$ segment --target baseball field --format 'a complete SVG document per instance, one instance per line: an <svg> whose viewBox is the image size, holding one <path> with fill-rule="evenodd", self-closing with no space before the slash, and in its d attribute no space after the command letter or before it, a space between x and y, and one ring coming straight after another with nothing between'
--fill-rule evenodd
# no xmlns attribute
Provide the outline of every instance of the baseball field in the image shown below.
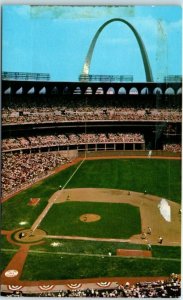
<svg viewBox="0 0 183 300"><path fill-rule="evenodd" d="M1 262L2 282L10 279L5 275L10 270L18 270L18 281L63 280L94 278L156 276L168 276L173 273L181 274L181 262L180 258L181 250L181 215L180 211L181 195L181 160L169 159L117 158L119 159L101 159L80 161L57 173L37 183L2 203L2 217ZM158 242L160 235L163 239L162 245ZM133 254L143 252L147 254L141 256ZM152 229L148 233L148 227Z"/></svg>

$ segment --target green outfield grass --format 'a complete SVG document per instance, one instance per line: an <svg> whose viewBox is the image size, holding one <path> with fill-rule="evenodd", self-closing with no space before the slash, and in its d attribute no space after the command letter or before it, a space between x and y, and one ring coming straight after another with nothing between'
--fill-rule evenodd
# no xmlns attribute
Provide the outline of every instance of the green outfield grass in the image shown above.
<svg viewBox="0 0 183 300"><path fill-rule="evenodd" d="M31 187L21 192L7 201L2 204L2 219L3 229L11 230L22 227L19 223L23 220L29 223L23 227L31 228L31 226L40 214L47 204L49 199L53 193L57 191L60 184L64 185L69 178L77 167L77 165L75 165L61 172L35 184ZM40 198L41 200L38 205L34 207L28 205L30 198Z"/></svg>
<svg viewBox="0 0 183 300"><path fill-rule="evenodd" d="M147 250L147 246L142 244L132 244L125 242L114 242L94 241L90 241L84 240L86 241L78 240L56 239L46 238L44 243L43 244L31 246L31 250L37 251L50 252L60 252L73 253L92 254L96 254L100 255L101 254L105 255L109 253L110 251L114 256L116 253L116 249L121 249L119 248L126 249L127 249ZM59 247L53 247L52 243L59 243Z"/></svg>
<svg viewBox="0 0 183 300"><path fill-rule="evenodd" d="M133 259L109 257L105 257L106 253L110 252L115 255L116 247L138 249L144 249L144 245L131 245L126 243L116 244L80 241L66 241L61 240L63 247L54 248L50 246L51 239L45 239L45 244L30 247L33 249L47 252L45 253L37 253L30 252L23 271L22 279L36 280L47 279L81 278L107 276L153 276L168 275L173 272L180 273L180 247L152 246L153 259ZM180 203L181 201L181 161L177 160L141 159L104 159L106 160L85 161L69 183L66 188L84 188L88 187L99 188L121 189L142 192L145 190L150 194L155 195ZM59 185L64 185L79 165L75 165L34 185L30 188L18 194L2 204L2 229L7 230L15 230L21 227L30 228L47 204L52 194L58 190ZM92 223L83 223L77 220L81 214L88 213L104 214L106 216L110 206L109 203L105 208L99 205L95 207L94 203L88 212L84 206L79 203L70 202L62 204L55 204L40 224L40 228L45 230L50 234L60 234L90 236L97 232L102 237L108 237L112 235L111 227L114 231L109 212L107 220L104 216L100 221ZM129 236L133 232L139 233L140 224L138 211L134 217L138 221L128 223L128 213L125 213L125 220L121 225L122 219L116 221L118 225L117 237L123 238ZM13 248L6 252L2 251L3 261L1 269L5 267L16 249ZM29 199L38 197L42 199L36 207L32 207L28 205ZM119 208L112 210L111 215L116 217L122 214ZM21 226L19 223L26 220L27 225ZM122 232L123 226L127 227L126 232ZM75 231L79 223L80 231ZM100 257L94 255L104 255L104 258ZM4 247L8 248L4 240ZM134 229L132 223L136 224ZM91 209L96 209L94 213ZM59 252L64 252L64 254L59 254ZM75 206L79 204L80 208ZM92 256L86 256L87 253ZM129 214L133 215L134 211Z"/></svg>
<svg viewBox="0 0 183 300"><path fill-rule="evenodd" d="M81 254L90 254L105 255L111 252L112 255L116 255L116 249L147 250L147 245L143 244L133 244L126 242L119 242L89 241L60 239L56 239L46 238L44 243L39 245L35 245L31 246L31 250L35 251L48 252L57 252ZM163 258L172 259L170 258L181 259L181 247L177 246L171 247L172 246L152 245L152 253L153 257ZM59 246L53 247L52 243L59 243Z"/></svg>
<svg viewBox="0 0 183 300"><path fill-rule="evenodd" d="M74 202L71 201L67 202L53 205L48 213L41 223L40 226L41 229L46 231L50 235L59 235L82 236L106 238L122 238L126 239L130 238L130 236L141 233L141 224L140 213L139 208L128 204L111 203L79 202ZM80 221L80 216L87 213L100 215L101 219L96 222L84 222Z"/></svg>
<svg viewBox="0 0 183 300"><path fill-rule="evenodd" d="M13 256L15 253L14 251L6 251L6 252L1 250L0 253L1 258L0 261L0 272L2 272L6 267L11 260Z"/></svg>
<svg viewBox="0 0 183 300"><path fill-rule="evenodd" d="M29 279L33 280L62 279L96 278L105 277L120 277L127 276L125 277L146 276L169 276L172 272L180 274L180 260L170 259L162 260L162 258L152 259L146 259L138 258L140 259L129 258L101 256L85 256L79 255L54 253L50 254L42 253L29 253L21 279L25 280Z"/></svg>
<svg viewBox="0 0 183 300"><path fill-rule="evenodd" d="M181 199L181 161L177 160L143 159L103 159L105 160L85 161L81 167L69 183L67 188L80 188L84 187L105 188L122 189L143 192L145 190L150 194L159 196L180 203ZM20 227L19 223L22 221L27 220L28 224L27 227L31 226L46 205L48 200L54 192L58 190L59 185L63 186L78 166L75 165L34 185L30 188L13 197L3 204L2 215L3 229L12 229ZM31 197L36 197L41 198L39 205L35 207L28 206L28 202Z"/></svg>
<svg viewBox="0 0 183 300"><path fill-rule="evenodd" d="M85 161L77 174L68 185L67 188L82 187L109 188L116 189L133 190L131 191L143 192L145 190L150 194L159 196L177 202L181 202L181 161L177 160L141 159L111 159L105 160Z"/></svg>
<svg viewBox="0 0 183 300"><path fill-rule="evenodd" d="M156 245L152 246L152 252L154 257L163 257L161 258L166 257L173 258L177 259L178 257L180 260L181 256L181 247L177 246L172 247L166 246L160 247L162 246L154 246Z"/></svg>
<svg viewBox="0 0 183 300"><path fill-rule="evenodd" d="M5 235L1 235L0 238L0 249L18 249L19 247L18 245L12 244L8 242L6 237Z"/></svg>
<svg viewBox="0 0 183 300"><path fill-rule="evenodd" d="M169 276L172 272L176 273L180 273L181 247L157 246L152 246L152 259L132 258L115 257L116 251L118 249L126 249L147 250L147 246L142 244L118 243L112 242L65 240L61 239L57 240L53 239L45 239L45 243L41 245L35 245L31 247L27 261L21 278L27 280L31 276L32 280L53 279L65 279L84 278L119 276ZM52 243L60 243L60 247L53 247ZM110 251L113 257L107 256ZM53 261L53 265L49 263ZM39 268L37 267L39 263Z"/></svg>
<svg viewBox="0 0 183 300"><path fill-rule="evenodd" d="M0 237L0 272L5 268L12 258L14 254L18 251L19 247L13 244L11 244L7 241L6 236L2 235Z"/></svg>

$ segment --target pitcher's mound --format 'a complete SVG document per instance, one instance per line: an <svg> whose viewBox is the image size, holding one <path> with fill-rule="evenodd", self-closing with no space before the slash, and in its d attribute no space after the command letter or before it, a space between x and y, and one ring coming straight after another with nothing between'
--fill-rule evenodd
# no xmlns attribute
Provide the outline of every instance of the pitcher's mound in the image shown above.
<svg viewBox="0 0 183 300"><path fill-rule="evenodd" d="M97 221L101 219L101 216L94 214L84 214L80 216L80 221L85 222L93 222Z"/></svg>

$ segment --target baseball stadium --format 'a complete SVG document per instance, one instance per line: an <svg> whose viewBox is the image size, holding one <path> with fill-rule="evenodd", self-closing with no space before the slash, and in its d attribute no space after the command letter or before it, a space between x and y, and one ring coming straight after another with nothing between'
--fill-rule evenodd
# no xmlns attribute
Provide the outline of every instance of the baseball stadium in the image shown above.
<svg viewBox="0 0 183 300"><path fill-rule="evenodd" d="M1 213L2 217L1 232L1 296L60 297L124 297L175 298L180 297L181 273L181 130L182 80L172 80L171 76L164 82L154 81L152 69L145 44L135 26L124 18L112 18L100 24L89 45L78 81L51 81L49 73L2 72L2 190ZM91 75L90 66L94 49L102 31L114 23L118 23L129 28L140 50L145 77L144 82L134 82L131 76Z"/></svg>

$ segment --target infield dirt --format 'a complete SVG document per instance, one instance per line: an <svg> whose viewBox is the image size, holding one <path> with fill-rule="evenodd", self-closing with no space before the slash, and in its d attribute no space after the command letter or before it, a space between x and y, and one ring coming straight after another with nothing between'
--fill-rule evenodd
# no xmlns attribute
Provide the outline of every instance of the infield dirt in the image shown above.
<svg viewBox="0 0 183 300"><path fill-rule="evenodd" d="M163 245L176 246L181 245L181 217L179 213L180 205L172 201L168 200L167 201L170 207L171 215L171 221L169 222L164 219L159 210L158 206L162 198L155 196L147 194L139 193L130 191L121 190L107 189L85 188L79 189L66 189L58 191L50 198L49 202L60 203L67 201L94 202L127 203L139 207L140 211L141 219L141 228L142 232L147 232L149 226L152 230L152 234L147 234L145 239L142 239L141 234L132 236L130 238L130 242L135 243L143 243L158 244L158 239L160 236L163 237Z"/></svg>

